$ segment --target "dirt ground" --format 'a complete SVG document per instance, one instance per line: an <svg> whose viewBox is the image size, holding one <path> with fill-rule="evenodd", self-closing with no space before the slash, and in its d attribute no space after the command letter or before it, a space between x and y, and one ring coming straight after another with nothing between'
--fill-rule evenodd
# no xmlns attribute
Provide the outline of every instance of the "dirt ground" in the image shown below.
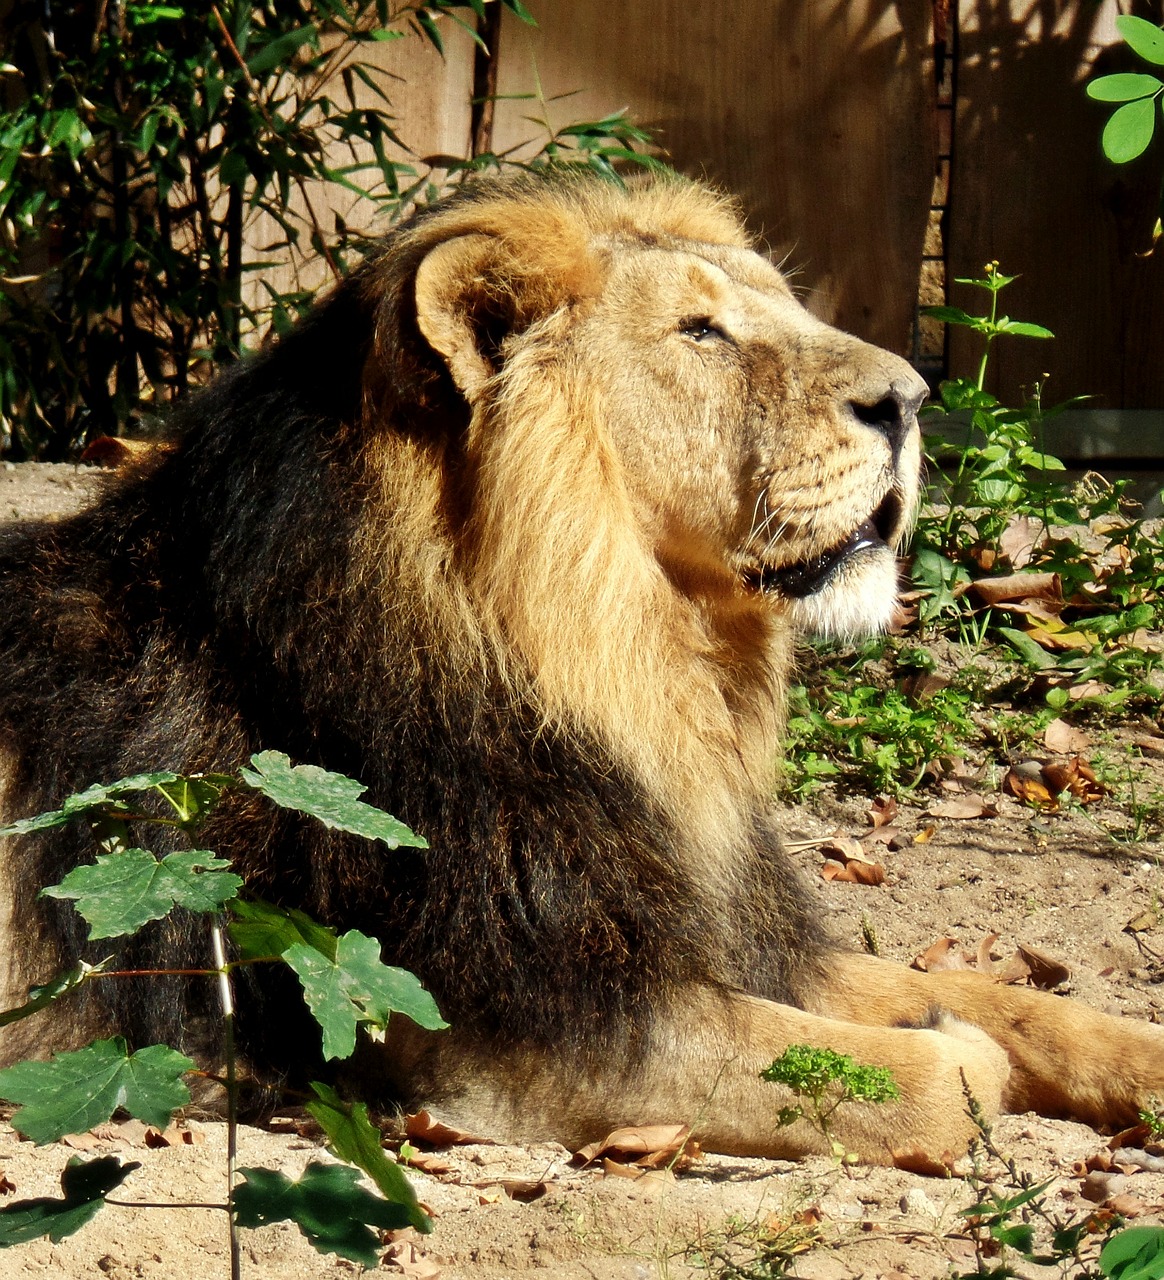
<svg viewBox="0 0 1164 1280"><path fill-rule="evenodd" d="M975 1271L973 1248L959 1212L975 1201L963 1178L926 1178L894 1170L858 1169L850 1176L823 1158L799 1164L702 1156L683 1172L635 1179L574 1166L563 1148L462 1145L424 1154L431 1171L414 1173L419 1196L432 1209L436 1230L424 1239L406 1235L393 1241L385 1272L451 1280L494 1280L534 1273L570 1280L648 1280L718 1274L700 1263L734 1234L737 1259L746 1260L757 1238L791 1228L812 1245L796 1256L794 1274L824 1280L844 1277L929 1278ZM928 792L897 815L898 849L865 842L887 874L878 886L824 880L822 838L869 835L869 797L839 800L829 792L787 814L787 834L837 938L857 948L874 938L881 954L907 964L942 936L954 938L971 955L987 935L998 934L992 953L1004 962L1021 943L1066 962L1072 975L1059 990L1115 1015L1164 1021L1164 917L1160 917L1162 845L1113 838L1123 821L1115 807L1040 816L999 792L1000 760L945 793ZM89 1226L57 1245L45 1239L0 1253L0 1278L103 1274L117 1279L182 1280L227 1275L225 1216L217 1209L160 1206L218 1203L225 1196L224 1126L191 1119L189 1141L147 1148L138 1126L116 1126L76 1141L83 1155L111 1153L142 1164ZM1045 1196L1057 1212L1110 1220L1113 1210L1140 1224L1164 1221L1164 1155L1110 1153L1107 1138L1083 1126L1028 1116L1005 1117L995 1125L994 1143L1039 1182L1051 1180ZM355 1264L316 1254L289 1223L243 1232L243 1275L249 1280L346 1276L360 1271ZM0 466L0 519L59 512L82 500L94 477L72 466ZM1139 806L1158 822L1164 775L1159 723L1145 721L1112 732L1088 728L1095 749L1133 771ZM65 1144L36 1149L0 1125L0 1203L57 1193L60 1170L76 1151ZM239 1162L298 1173L309 1158L327 1158L304 1126L286 1122L241 1133ZM926 807L962 794L982 794L998 813L969 819L928 816ZM989 1177L1002 1176L997 1161L987 1160ZM1050 1274L1021 1263L1021 1274Z"/></svg>

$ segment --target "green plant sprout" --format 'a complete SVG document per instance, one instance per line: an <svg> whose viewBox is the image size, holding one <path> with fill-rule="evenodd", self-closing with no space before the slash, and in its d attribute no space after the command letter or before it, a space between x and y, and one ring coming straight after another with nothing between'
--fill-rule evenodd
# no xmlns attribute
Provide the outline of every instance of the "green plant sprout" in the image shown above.
<svg viewBox="0 0 1164 1280"><path fill-rule="evenodd" d="M879 1104L900 1099L900 1092L888 1068L858 1064L851 1057L829 1049L798 1044L787 1047L783 1054L760 1072L761 1079L786 1086L802 1102L780 1109L777 1123L782 1127L806 1120L825 1140L835 1158L845 1165L856 1163L857 1157L848 1152L833 1136L833 1116L841 1105L860 1102Z"/></svg>
<svg viewBox="0 0 1164 1280"><path fill-rule="evenodd" d="M228 1147L225 1210L229 1226L231 1280L240 1277L238 1228L291 1219L315 1247L371 1268L378 1263L379 1230L410 1226L427 1233L432 1225L399 1165L388 1159L363 1103L346 1101L329 1085L313 1081L306 1109L319 1124L341 1166L311 1162L298 1181L271 1170L237 1167L238 1090L233 973L242 966L283 962L298 975L308 1009L320 1027L324 1059L345 1059L355 1051L359 1027L382 1035L392 1014L402 1014L429 1031L446 1028L433 999L410 972L383 964L378 941L353 929L341 935L298 912L248 896L243 880L210 851L193 848L158 857L133 842L130 825L153 824L178 830L194 843L198 829L228 790L253 790L279 806L311 815L332 828L396 847L425 848L427 843L392 816L360 800L365 788L350 778L308 765L294 766L283 753L264 751L235 775L150 772L91 787L66 799L60 808L0 828L0 836L30 836L77 819L89 822L101 849L94 863L77 867L41 895L71 901L96 939L126 937L177 908L206 917L215 965L181 972L217 984L222 1012ZM163 1044L130 1051L125 1039L115 1036L45 1060L21 1062L0 1071L0 1096L17 1106L12 1127L39 1145L103 1124L119 1109L162 1130L191 1097L183 1077L196 1069L194 1061ZM137 1165L105 1157L88 1162L73 1159L63 1172L61 1197L17 1202L0 1209L0 1248L48 1235L56 1242L86 1224ZM112 956L95 964L82 963L30 992L27 1003L0 1015L0 1027L33 1015L86 984L144 975L114 968ZM164 801L162 812L142 812L143 803ZM360 1171L374 1182L378 1195L359 1184Z"/></svg>

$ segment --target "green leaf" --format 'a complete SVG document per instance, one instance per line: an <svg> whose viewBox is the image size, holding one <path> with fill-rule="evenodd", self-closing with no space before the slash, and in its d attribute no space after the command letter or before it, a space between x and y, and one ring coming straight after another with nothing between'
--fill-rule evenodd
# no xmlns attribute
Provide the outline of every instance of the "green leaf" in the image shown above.
<svg viewBox="0 0 1164 1280"><path fill-rule="evenodd" d="M1087 85L1086 93L1092 98L1099 101L1114 102L1124 102L1154 95L1164 88L1164 83L1154 76L1141 73L1121 73L1101 76Z"/></svg>
<svg viewBox="0 0 1164 1280"><path fill-rule="evenodd" d="M231 863L205 850L178 851L159 861L153 853L137 847L98 856L95 863L73 869L60 884L41 889L41 896L75 901L77 909L90 925L90 938L98 939L134 933L146 923L165 916L177 905L195 912L215 912L236 895L244 883L241 877L226 870Z"/></svg>
<svg viewBox="0 0 1164 1280"><path fill-rule="evenodd" d="M318 44L318 29L315 24L308 24L303 27L283 34L272 39L247 61L247 67L252 75L259 75L280 66L287 61L306 43Z"/></svg>
<svg viewBox="0 0 1164 1280"><path fill-rule="evenodd" d="M83 961L44 984L30 987L27 1002L20 1006L0 1013L0 1027L16 1022L39 1011L60 997L75 989L94 976L98 976L110 962L111 956L95 964L90 964Z"/></svg>
<svg viewBox="0 0 1164 1280"><path fill-rule="evenodd" d="M353 779L312 765L291 765L287 755L267 750L250 757L253 770L241 769L242 780L280 806L310 814L331 828L381 840L392 849L404 845L427 849L427 842L394 817L358 799L367 788Z"/></svg>
<svg viewBox="0 0 1164 1280"><path fill-rule="evenodd" d="M370 1176L387 1199L408 1208L410 1225L425 1233L432 1231L432 1222L419 1206L415 1191L400 1165L387 1158L382 1147L380 1131L369 1121L366 1106L359 1102L347 1103L328 1085L312 1081L311 1086L318 1100L306 1103L306 1109L316 1120L327 1135L331 1149L338 1158L358 1167Z"/></svg>
<svg viewBox="0 0 1164 1280"><path fill-rule="evenodd" d="M374 29L370 32L370 36L373 41L382 42L391 41L403 38L405 33L395 29L382 27Z"/></svg>
<svg viewBox="0 0 1164 1280"><path fill-rule="evenodd" d="M1160 1280L1164 1275L1164 1228L1157 1226L1141 1226L1128 1228L1111 1237L1102 1248L1099 1258L1100 1269L1112 1280Z"/></svg>
<svg viewBox="0 0 1164 1280"><path fill-rule="evenodd" d="M0 836L22 835L63 825L75 817L119 801L127 794L156 789L159 785L177 782L180 776L170 772L154 772L130 776L112 783L95 785L67 798L59 809L21 820L0 829Z"/></svg>
<svg viewBox="0 0 1164 1280"><path fill-rule="evenodd" d="M442 56L444 55L443 41L440 33L433 18L425 9L421 8L416 13L415 17L423 33Z"/></svg>
<svg viewBox="0 0 1164 1280"><path fill-rule="evenodd" d="M1156 105L1154 99L1143 99L1120 106L1108 120L1102 135L1102 148L1108 159L1117 164L1127 163L1141 155L1151 143L1155 126Z"/></svg>
<svg viewBox="0 0 1164 1280"><path fill-rule="evenodd" d="M166 1129L174 1110L189 1103L190 1093L179 1077L196 1067L193 1061L164 1045L148 1046L130 1055L123 1037L98 1041L78 1051L57 1054L47 1062L26 1061L0 1071L0 1096L21 1107L12 1118L13 1127L39 1145L58 1140L66 1134L82 1133L108 1120L119 1107L158 1129Z"/></svg>
<svg viewBox="0 0 1164 1280"><path fill-rule="evenodd" d="M104 1156L86 1162L76 1156L69 1160L61 1175L62 1199L46 1197L13 1202L0 1209L0 1248L25 1243L46 1235L55 1243L74 1233L91 1220L103 1205L105 1196L121 1184L129 1174L141 1166L139 1162L121 1163L116 1156Z"/></svg>
<svg viewBox="0 0 1164 1280"><path fill-rule="evenodd" d="M339 938L334 963L312 946L297 943L283 952L283 959L299 976L308 1006L322 1029L324 1059L347 1058L354 1051L357 1025L362 1022L385 1030L391 1012L400 1012L427 1030L440 1030L447 1026L431 996L409 971L384 965L380 959L380 944L354 929Z"/></svg>
<svg viewBox="0 0 1164 1280"><path fill-rule="evenodd" d="M1143 18L1122 14L1115 19L1116 28L1132 50L1147 61L1157 65L1164 65L1164 30Z"/></svg>
<svg viewBox="0 0 1164 1280"><path fill-rule="evenodd" d="M1057 666L1056 660L1032 638L1025 633L1016 629L1007 627L998 627L999 633L1004 636L1020 656L1028 665L1037 670L1043 670Z"/></svg>
<svg viewBox="0 0 1164 1280"><path fill-rule="evenodd" d="M283 956L288 949L297 944L304 944L320 952L330 961L336 960L337 936L335 931L318 923L302 911L278 907L260 900L237 900L231 903L230 912L233 918L227 930L242 959L249 960Z"/></svg>
<svg viewBox="0 0 1164 1280"><path fill-rule="evenodd" d="M233 1192L234 1215L237 1226L252 1228L287 1220L293 1221L316 1250L337 1254L370 1269L377 1266L380 1239L369 1227L385 1231L410 1226L411 1218L405 1206L380 1199L359 1185L359 1172L347 1165L328 1165L314 1161L308 1164L301 1178L294 1182L278 1171L247 1167L237 1171L244 1180Z"/></svg>
<svg viewBox="0 0 1164 1280"><path fill-rule="evenodd" d="M1015 321L1004 317L998 324L999 330L1012 335L1044 339L1054 338L1053 332L1043 326L1028 322Z"/></svg>
<svg viewBox="0 0 1164 1280"><path fill-rule="evenodd" d="M921 312L924 316L950 324L966 326L978 329L982 327L985 322L979 317L973 317L960 308L942 305L922 307Z"/></svg>

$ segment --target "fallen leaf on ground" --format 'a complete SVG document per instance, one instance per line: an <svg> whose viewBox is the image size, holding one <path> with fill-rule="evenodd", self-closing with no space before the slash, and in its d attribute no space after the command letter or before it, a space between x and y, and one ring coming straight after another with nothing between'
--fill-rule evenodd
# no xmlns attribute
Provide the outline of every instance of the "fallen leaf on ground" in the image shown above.
<svg viewBox="0 0 1164 1280"><path fill-rule="evenodd" d="M1070 967L1046 953L1020 943L1015 954L1024 962L1029 971L1027 977L1031 984L1042 989L1049 990L1067 981L1071 975Z"/></svg>
<svg viewBox="0 0 1164 1280"><path fill-rule="evenodd" d="M963 796L958 796L936 802L926 809L924 816L956 820L968 820L997 816L998 810L983 797L975 793L969 793Z"/></svg>
<svg viewBox="0 0 1164 1280"><path fill-rule="evenodd" d="M600 1157L613 1158L626 1163L632 1162L640 1167L647 1168L669 1163L681 1150L687 1162L700 1153L698 1145L690 1141L690 1128L685 1125L653 1125L625 1127L612 1131L602 1141L588 1144L574 1153L574 1162L582 1164L589 1164Z"/></svg>
<svg viewBox="0 0 1164 1280"><path fill-rule="evenodd" d="M913 843L918 844L924 844L929 842L936 833L937 828L933 824L929 824L917 831L913 838Z"/></svg>
<svg viewBox="0 0 1164 1280"><path fill-rule="evenodd" d="M1160 737L1152 735L1147 735L1134 738L1132 743L1139 749L1150 753L1164 755L1164 737Z"/></svg>
<svg viewBox="0 0 1164 1280"><path fill-rule="evenodd" d="M842 835L838 833L820 843L819 848L826 857L839 859L842 863L854 860L867 863L871 861L865 851L860 841L856 837Z"/></svg>
<svg viewBox="0 0 1164 1280"><path fill-rule="evenodd" d="M1004 605L1018 601L1045 601L1062 606L1063 600L1061 582L1057 574L1033 573L1018 573L975 580L969 590L986 606Z"/></svg>
<svg viewBox="0 0 1164 1280"><path fill-rule="evenodd" d="M1076 754L1090 749L1090 741L1085 733L1060 718L1055 718L1049 722L1044 732L1044 744L1049 750L1059 754Z"/></svg>
<svg viewBox="0 0 1164 1280"><path fill-rule="evenodd" d="M1099 781L1088 763L1077 755L1064 764L1051 763L1043 766L1042 773L1048 788L1055 793L1070 792L1084 805L1096 803L1109 793L1109 789Z"/></svg>
<svg viewBox="0 0 1164 1280"><path fill-rule="evenodd" d="M1043 775L1043 767L1039 762L1029 761L1013 766L1006 775L1003 781L1003 790L1030 805L1049 812L1057 812L1060 806L1056 795L1048 785Z"/></svg>
<svg viewBox="0 0 1164 1280"><path fill-rule="evenodd" d="M963 952L954 938L945 937L937 940L912 962L912 967L925 972L937 972L945 970L973 969L972 959Z"/></svg>
<svg viewBox="0 0 1164 1280"><path fill-rule="evenodd" d="M16 1190L16 1184L9 1179L6 1174L0 1173L0 1195L6 1195L10 1194Z"/></svg>
<svg viewBox="0 0 1164 1280"><path fill-rule="evenodd" d="M891 824L896 819L898 812L898 804L894 798L886 796L878 796L872 801L867 816L874 830Z"/></svg>
<svg viewBox="0 0 1164 1280"><path fill-rule="evenodd" d="M1099 697L1111 691L1111 686L1095 680L1090 680L1069 686L1068 693L1070 700L1077 701L1091 697Z"/></svg>
<svg viewBox="0 0 1164 1280"><path fill-rule="evenodd" d="M434 1176L446 1175L454 1171L454 1166L435 1154L418 1151L414 1151L408 1158L406 1162L408 1166Z"/></svg>
<svg viewBox="0 0 1164 1280"><path fill-rule="evenodd" d="M1046 528L1041 521L1032 521L1028 516L1020 515L1012 518L997 540L1000 553L1009 561L1012 569L1021 570L1030 561L1033 551L1043 537Z"/></svg>
<svg viewBox="0 0 1164 1280"><path fill-rule="evenodd" d="M1129 920L1123 928L1124 932L1134 933L1147 932L1155 928L1158 922L1158 917L1155 911L1150 909L1142 912Z"/></svg>
<svg viewBox="0 0 1164 1280"><path fill-rule="evenodd" d="M835 881L860 884L868 886L877 886L884 882L886 873L883 864L873 863L865 859L854 859L844 863L830 859L823 864L821 871L822 877L828 881Z"/></svg>
<svg viewBox="0 0 1164 1280"><path fill-rule="evenodd" d="M426 1142L438 1146L473 1144L492 1145L491 1139L473 1135L444 1124L433 1117L429 1111L423 1110L406 1116L406 1133L409 1138Z"/></svg>
<svg viewBox="0 0 1164 1280"><path fill-rule="evenodd" d="M418 1280L439 1280L441 1269L435 1262L425 1256L414 1242L402 1240L390 1244L382 1256L382 1266Z"/></svg>

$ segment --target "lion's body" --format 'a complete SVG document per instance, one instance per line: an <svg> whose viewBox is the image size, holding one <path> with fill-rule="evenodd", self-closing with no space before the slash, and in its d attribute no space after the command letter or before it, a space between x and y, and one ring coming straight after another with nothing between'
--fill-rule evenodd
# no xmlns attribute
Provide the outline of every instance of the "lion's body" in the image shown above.
<svg viewBox="0 0 1164 1280"><path fill-rule="evenodd" d="M747 243L731 210L696 186L516 183L483 188L409 224L287 338L219 380L178 416L175 445L114 482L94 508L62 523L15 528L0 539L0 748L10 759L10 816L46 809L81 786L154 767L187 772L234 766L265 747L351 775L430 842L428 852L383 850L259 808L226 807L204 836L262 895L382 939L385 959L417 971L454 1027L442 1038L402 1030L365 1063L403 1101L436 1100L465 1123L574 1141L623 1120L704 1118L710 1145L733 1150L803 1151L816 1139L774 1127L780 1092L754 1076L786 1043L812 1038L894 1067L908 1097L854 1133L850 1144L877 1159L961 1141L960 1068L991 1106L1025 1077L1021 1050L1008 1043L1015 1074L982 1033L927 1014L937 1000L1004 1039L981 988L936 991L831 953L779 842L770 794L793 626L849 631L884 622L893 591L891 544L899 537L916 484L916 380L904 364L812 321ZM84 946L65 908L34 902L35 889L93 855L81 832L15 842L9 864L26 981ZM167 993L122 981L93 994L74 1027L117 1025L135 1040L198 1040L201 1021L183 983ZM250 991L249 1051L280 1067L305 1058L291 990L279 983ZM161 925L133 946L132 962L200 960L181 925ZM1124 1112L1158 1069L1135 1066L1106 1109ZM1068 1090L1044 1105L1098 1118L1105 1105ZM886 1032L858 1022L936 1026Z"/></svg>

